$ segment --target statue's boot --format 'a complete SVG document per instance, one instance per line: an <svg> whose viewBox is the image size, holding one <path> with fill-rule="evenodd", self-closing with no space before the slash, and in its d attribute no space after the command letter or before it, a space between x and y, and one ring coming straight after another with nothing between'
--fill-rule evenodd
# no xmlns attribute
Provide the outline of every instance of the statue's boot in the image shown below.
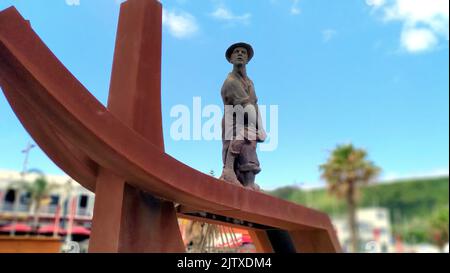
<svg viewBox="0 0 450 273"><path fill-rule="evenodd" d="M235 156L230 152L228 152L226 159L225 165L223 169L222 175L221 175L220 179L231 183L237 185L242 186L242 185L237 178L234 168Z"/></svg>
<svg viewBox="0 0 450 273"><path fill-rule="evenodd" d="M253 171L249 171L244 173L244 186L249 189L256 191L261 191L261 189L259 185L255 183L255 174Z"/></svg>

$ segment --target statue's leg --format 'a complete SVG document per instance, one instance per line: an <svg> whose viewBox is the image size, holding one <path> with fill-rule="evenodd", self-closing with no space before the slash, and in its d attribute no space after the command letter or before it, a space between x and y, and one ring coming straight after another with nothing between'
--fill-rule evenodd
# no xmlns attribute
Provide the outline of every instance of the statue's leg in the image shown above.
<svg viewBox="0 0 450 273"><path fill-rule="evenodd" d="M255 175L253 171L247 171L249 172L244 172L242 176L243 177L243 181L242 182L245 188L246 187L251 187L255 182Z"/></svg>
<svg viewBox="0 0 450 273"><path fill-rule="evenodd" d="M251 171L243 173L244 181L242 181L244 186L245 187L256 191L260 191L261 190L258 184L255 183L255 179L256 175L253 171Z"/></svg>
<svg viewBox="0 0 450 273"><path fill-rule="evenodd" d="M241 185L236 175L234 168L237 155L234 151L233 153L232 145L230 144L228 148L224 152L224 165L222 173L220 179L237 185Z"/></svg>
<svg viewBox="0 0 450 273"><path fill-rule="evenodd" d="M255 190L260 190L260 188L255 182L255 177L261 170L259 166L259 162L256 153L256 141L247 141L245 145L242 148L239 158L239 169L242 174L242 184L246 187Z"/></svg>

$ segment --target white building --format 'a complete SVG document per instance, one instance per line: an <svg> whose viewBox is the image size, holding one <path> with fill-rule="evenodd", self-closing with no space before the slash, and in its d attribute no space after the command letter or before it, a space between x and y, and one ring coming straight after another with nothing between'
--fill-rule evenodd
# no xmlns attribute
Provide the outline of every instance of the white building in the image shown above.
<svg viewBox="0 0 450 273"><path fill-rule="evenodd" d="M45 175L45 179L52 185L52 190L49 197L41 207L39 213L40 221L42 225L51 223L54 219L59 208L59 215L63 220L68 218L72 207L74 212L74 219L82 224L90 225L90 220L92 219L94 203L94 193L87 190L67 176L63 175ZM32 205L30 193L25 191L19 186L17 181L24 181L31 184L41 175L37 173L30 173L22 176L19 172L0 170L0 226L8 223L13 217L17 217L21 220L26 221L32 218Z"/></svg>
<svg viewBox="0 0 450 273"><path fill-rule="evenodd" d="M359 246L361 252L380 253L392 252L395 250L391 230L390 217L388 209L376 207L372 208L357 209L357 219L360 243ZM341 245L344 251L347 251L351 249L351 235L347 217L333 219L333 223L337 232Z"/></svg>

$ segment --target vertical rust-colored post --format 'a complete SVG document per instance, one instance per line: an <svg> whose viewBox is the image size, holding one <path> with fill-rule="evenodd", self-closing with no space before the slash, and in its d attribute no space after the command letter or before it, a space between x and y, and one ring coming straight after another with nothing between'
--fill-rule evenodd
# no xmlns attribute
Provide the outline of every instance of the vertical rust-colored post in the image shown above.
<svg viewBox="0 0 450 273"><path fill-rule="evenodd" d="M249 234L255 246L257 254L258 253L273 253L274 251L266 231L262 230L249 230Z"/></svg>
<svg viewBox="0 0 450 273"><path fill-rule="evenodd" d="M164 146L162 128L161 99L161 60L162 8L160 3L155 0L130 0L122 4L117 35L108 105L108 110L120 120L147 139L163 152ZM114 174L112 170L100 169L97 182L92 235L89 248L89 252L185 252L173 203L160 200L131 186L122 178Z"/></svg>
<svg viewBox="0 0 450 273"><path fill-rule="evenodd" d="M333 253L340 252L340 248L339 243L334 239L338 238L333 234L329 233L335 231L323 230L298 230L296 231L291 231L289 232L297 252L300 253Z"/></svg>

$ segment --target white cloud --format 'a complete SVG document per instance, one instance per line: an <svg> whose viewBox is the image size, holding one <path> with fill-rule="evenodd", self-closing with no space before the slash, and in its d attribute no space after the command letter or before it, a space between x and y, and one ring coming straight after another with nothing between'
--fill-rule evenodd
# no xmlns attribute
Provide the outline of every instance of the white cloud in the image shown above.
<svg viewBox="0 0 450 273"><path fill-rule="evenodd" d="M435 47L438 43L438 39L434 33L431 30L423 28L412 28L410 29L406 29L402 34L401 39L401 43L403 47L409 52L415 53L418 52L422 52L430 49Z"/></svg>
<svg viewBox="0 0 450 273"><path fill-rule="evenodd" d="M299 1L300 0L293 0L293 4L291 8L291 14L294 15L299 15L301 12L300 8L298 7Z"/></svg>
<svg viewBox="0 0 450 273"><path fill-rule="evenodd" d="M179 39L188 38L194 35L198 32L199 28L196 21L195 17L188 13L184 12L179 13L165 10L163 10L163 25L168 28L170 34Z"/></svg>
<svg viewBox="0 0 450 273"><path fill-rule="evenodd" d="M297 7L292 7L291 10L291 14L295 15L299 15L301 12L301 10Z"/></svg>
<svg viewBox="0 0 450 273"><path fill-rule="evenodd" d="M332 29L325 29L327 30L323 30L322 33L323 42L327 43L328 42L332 40L338 33L336 30Z"/></svg>
<svg viewBox="0 0 450 273"><path fill-rule="evenodd" d="M231 22L236 22L249 23L250 20L252 15L250 13L246 13L242 15L237 15L233 14L230 10L225 7L221 6L223 7L218 7L215 11L210 14L213 17L218 20L226 21Z"/></svg>
<svg viewBox="0 0 450 273"><path fill-rule="evenodd" d="M385 4L385 0L366 0L366 4L373 7L377 8L383 6Z"/></svg>
<svg viewBox="0 0 450 273"><path fill-rule="evenodd" d="M70 6L79 6L80 4L80 0L65 0L66 4Z"/></svg>
<svg viewBox="0 0 450 273"><path fill-rule="evenodd" d="M395 21L399 21L403 23L403 28L401 36L401 44L402 48L411 53L418 53L434 49L439 43L443 39L449 40L449 0L366 0L366 3L375 9L382 11L383 18L386 22Z"/></svg>
<svg viewBox="0 0 450 273"><path fill-rule="evenodd" d="M421 22L429 24L436 20L440 20L449 17L449 0L396 0L393 5L389 6L387 9L387 19L396 19L405 20L412 23Z"/></svg>

